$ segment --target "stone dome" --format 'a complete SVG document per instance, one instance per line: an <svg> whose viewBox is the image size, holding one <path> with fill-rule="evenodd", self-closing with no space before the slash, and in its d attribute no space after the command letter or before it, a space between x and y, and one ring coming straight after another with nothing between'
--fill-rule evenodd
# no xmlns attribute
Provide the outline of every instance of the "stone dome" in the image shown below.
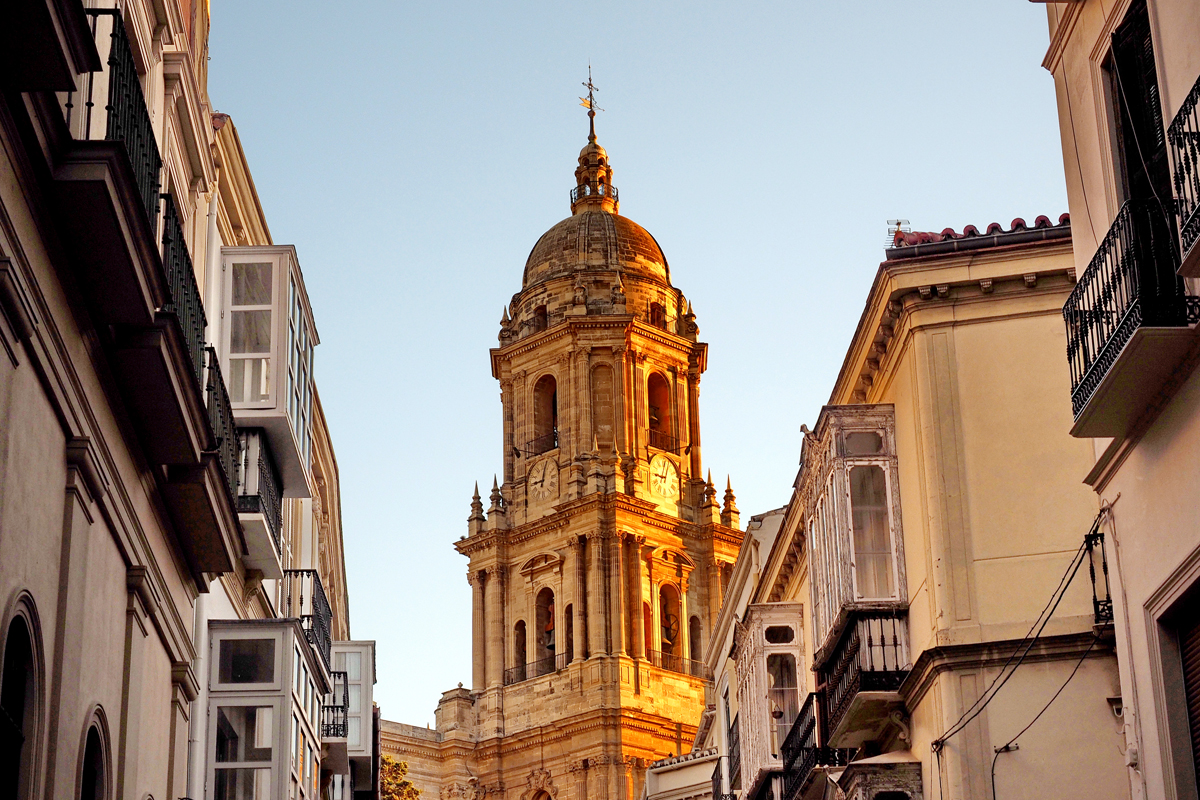
<svg viewBox="0 0 1200 800"><path fill-rule="evenodd" d="M573 215L559 222L542 235L528 257L523 276L523 289L560 277L589 272L620 272L623 278L638 278L669 286L670 280L668 263L658 243L650 233L628 218L603 210L577 209Z"/></svg>

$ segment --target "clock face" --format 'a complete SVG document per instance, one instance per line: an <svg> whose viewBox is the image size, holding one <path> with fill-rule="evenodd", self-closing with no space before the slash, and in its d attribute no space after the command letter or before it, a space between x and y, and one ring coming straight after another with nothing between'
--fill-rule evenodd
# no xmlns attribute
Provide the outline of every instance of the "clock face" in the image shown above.
<svg viewBox="0 0 1200 800"><path fill-rule="evenodd" d="M545 459L532 466L529 472L527 485L529 494L531 498L538 501L547 499L558 494L558 471L557 464L551 459Z"/></svg>
<svg viewBox="0 0 1200 800"><path fill-rule="evenodd" d="M654 493L665 498L672 499L678 496L679 491L678 482L678 473L673 461L662 455L655 455L650 464L650 487Z"/></svg>

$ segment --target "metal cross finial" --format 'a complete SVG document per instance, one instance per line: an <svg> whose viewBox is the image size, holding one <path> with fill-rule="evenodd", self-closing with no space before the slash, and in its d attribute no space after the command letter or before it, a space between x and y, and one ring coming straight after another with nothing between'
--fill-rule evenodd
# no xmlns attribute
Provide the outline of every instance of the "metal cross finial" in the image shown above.
<svg viewBox="0 0 1200 800"><path fill-rule="evenodd" d="M604 110L596 105L594 99L594 92L600 90L592 83L591 68L589 61L589 80L581 85L589 90L587 97L580 97L581 102L581 106L588 109L589 125L589 142L595 142L596 138L595 134L594 125L595 112Z"/></svg>

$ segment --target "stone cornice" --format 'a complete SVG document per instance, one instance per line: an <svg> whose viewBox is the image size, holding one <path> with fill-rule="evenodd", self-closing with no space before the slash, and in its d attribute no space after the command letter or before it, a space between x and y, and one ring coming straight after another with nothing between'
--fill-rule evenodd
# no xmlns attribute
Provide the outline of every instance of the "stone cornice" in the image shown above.
<svg viewBox="0 0 1200 800"><path fill-rule="evenodd" d="M1003 666L1021 643L1017 639L932 647L921 652L899 691L908 709L914 709L932 687L938 676L949 671L993 669ZM1102 636L1097 642L1095 632L1086 632L1043 636L1037 639L1021 663L1029 664L1078 659L1090 648L1089 658L1113 657L1112 641Z"/></svg>

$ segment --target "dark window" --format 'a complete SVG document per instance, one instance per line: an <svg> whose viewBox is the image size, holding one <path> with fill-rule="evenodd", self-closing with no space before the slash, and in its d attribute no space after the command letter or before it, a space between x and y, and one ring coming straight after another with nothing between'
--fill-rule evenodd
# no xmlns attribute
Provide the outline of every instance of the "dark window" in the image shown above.
<svg viewBox="0 0 1200 800"><path fill-rule="evenodd" d="M1166 202L1172 197L1165 138L1150 26L1144 0L1135 0L1121 24L1112 35L1112 52L1108 67L1114 106L1119 110L1116 121L1119 168L1127 200Z"/></svg>
<svg viewBox="0 0 1200 800"><path fill-rule="evenodd" d="M565 659L566 663L570 663L574 660L573 637L573 606L569 604L564 608L564 631L562 648L565 653Z"/></svg>
<svg viewBox="0 0 1200 800"><path fill-rule="evenodd" d="M222 639L220 645L218 679L220 683L274 683L275 639Z"/></svg>
<svg viewBox="0 0 1200 800"><path fill-rule="evenodd" d="M540 331L545 330L548 326L548 314L545 306L539 306L534 309L532 322L534 331Z"/></svg>
<svg viewBox="0 0 1200 800"><path fill-rule="evenodd" d="M774 644L783 644L792 642L794 639L794 631L792 627L788 626L769 626L765 629L764 636L767 643Z"/></svg>
<svg viewBox="0 0 1200 800"><path fill-rule="evenodd" d="M537 674L545 674L554 670L554 658L556 651L556 644L554 612L554 596L552 590L544 587L538 594L536 600L536 630L537 638L535 644L537 656Z"/></svg>
<svg viewBox="0 0 1200 800"><path fill-rule="evenodd" d="M556 382L553 376L545 375L538 380L534 389L534 440L528 448L530 456L550 451L558 446L557 437L557 397Z"/></svg>
<svg viewBox="0 0 1200 800"><path fill-rule="evenodd" d="M650 324L655 327L666 330L667 325L667 319L665 307L658 303L652 303L650 307Z"/></svg>
<svg viewBox="0 0 1200 800"><path fill-rule="evenodd" d="M1183 680L1191 739L1192 756L1195 771L1200 776L1200 620L1194 619L1181 627L1178 631Z"/></svg>

